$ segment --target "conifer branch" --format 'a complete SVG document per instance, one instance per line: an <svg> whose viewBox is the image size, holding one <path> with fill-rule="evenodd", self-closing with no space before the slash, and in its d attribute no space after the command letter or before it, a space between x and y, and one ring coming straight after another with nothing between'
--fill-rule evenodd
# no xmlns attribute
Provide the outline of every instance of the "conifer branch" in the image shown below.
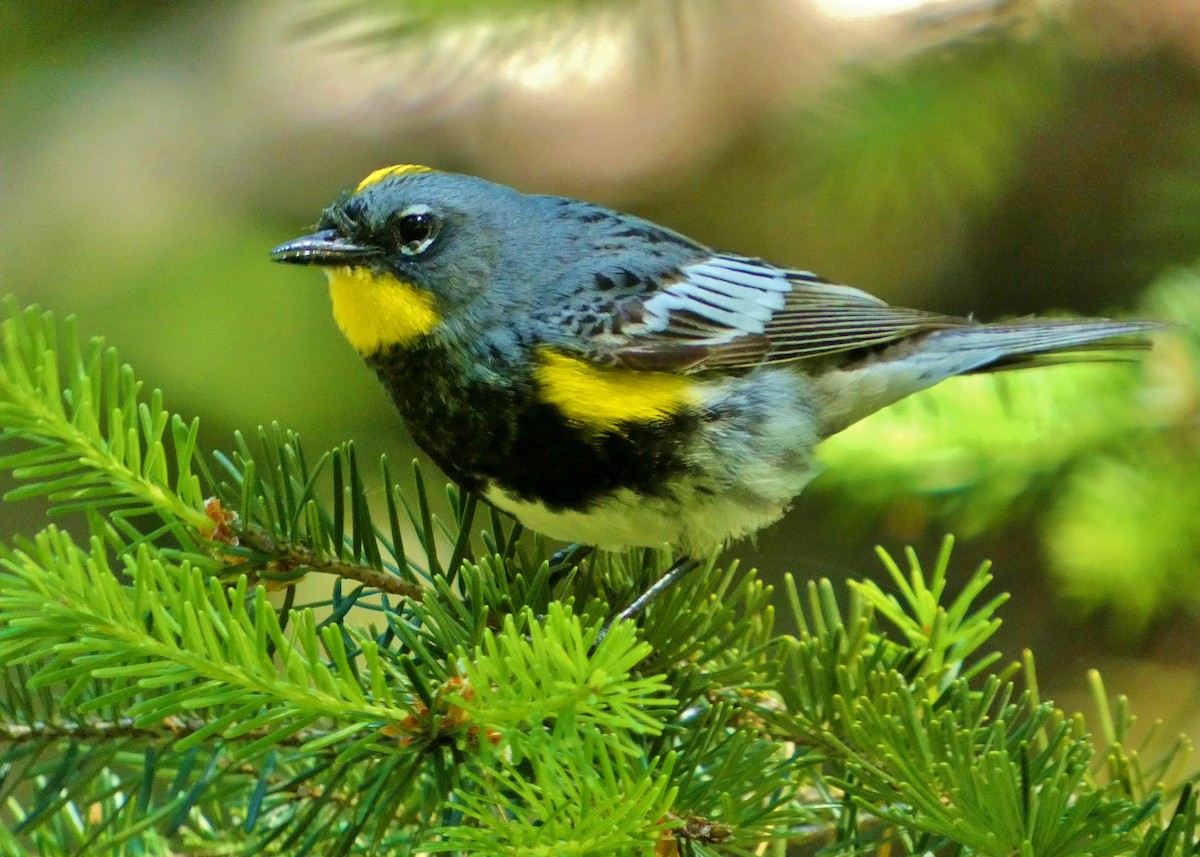
<svg viewBox="0 0 1200 857"><path fill-rule="evenodd" d="M151 510L168 519L176 519L201 535L212 531L213 523L203 512L198 483L188 467L194 453L198 427L163 409L161 394L155 392L147 402L138 397L140 386L127 366L120 366L115 350L94 339L81 351L73 320L67 320L62 353L57 346L57 330L53 316L34 307L22 312L12 299L4 301L3 350L0 354L0 445L24 440L35 448L0 457L0 466L28 484L7 494L8 501L41 495L48 496L59 512L107 507L130 512ZM171 463L184 475L172 486L169 474ZM168 444L174 451L173 461L167 456ZM171 430L169 440L164 440L168 426Z"/></svg>
<svg viewBox="0 0 1200 857"><path fill-rule="evenodd" d="M89 512L86 548L55 526L0 552L0 799L0 854L117 852L392 854L451 850L485 854L748 854L775 840L828 841L839 854L891 849L989 855L1187 857L1196 851L1196 796L1179 777L1187 741L1154 763L1128 742L1130 713L1096 686L1102 741L1039 697L1032 661L1002 668L986 649L1005 596L989 596L986 564L951 595L951 542L927 571L911 551L903 565L881 553L891 583L856 582L844 601L827 581L785 585L797 634L777 633L771 590L735 566L705 565L666 594L635 625L621 622L597 645L598 627L671 562L663 552L596 554L579 571L552 565L541 542L522 543L497 515L476 551L472 499L452 491L438 504L415 471L412 492L398 490L384 461L385 511L376 511L352 445L341 446L310 465L296 436L273 426L214 459L224 478L215 480L195 448L195 426L163 411L158 393L141 402L132 373L99 345L59 385L59 329L48 316L26 312L4 327L0 413L12 416L0 443L22 447L0 460L28 481L15 498L36 493ZM266 588L290 584L309 570L364 584L345 596L335 584L322 619L310 607L272 606ZM63 439L76 430L108 459L84 456ZM380 627L364 628L347 619L352 605L372 611ZM149 531L129 514L152 510L162 525ZM438 539L453 544L449 564L438 561ZM177 470L162 468L169 449Z"/></svg>
<svg viewBox="0 0 1200 857"><path fill-rule="evenodd" d="M260 565L256 565L255 570L269 571L268 582L277 575L289 585L294 585L298 576L311 571L357 582L380 592L419 601L423 598L424 590L421 586L406 582L393 573L365 565L322 557L305 545L276 545L266 536L243 529L233 528L239 534L238 542L252 548L255 553L269 555L271 559ZM234 565L231 570L236 570L238 566Z"/></svg>

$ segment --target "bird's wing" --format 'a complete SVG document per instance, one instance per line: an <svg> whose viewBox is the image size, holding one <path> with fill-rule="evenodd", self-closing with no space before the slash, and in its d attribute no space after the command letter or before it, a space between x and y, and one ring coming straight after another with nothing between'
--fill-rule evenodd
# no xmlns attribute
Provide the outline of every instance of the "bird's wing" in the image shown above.
<svg viewBox="0 0 1200 857"><path fill-rule="evenodd" d="M656 281L654 287L621 302L603 333L589 338L589 356L601 362L637 369L681 372L752 367L759 364L798 360L882 345L922 331L972 324L969 320L892 306L860 290L828 282L810 273L779 268L761 260L716 253L681 267Z"/></svg>

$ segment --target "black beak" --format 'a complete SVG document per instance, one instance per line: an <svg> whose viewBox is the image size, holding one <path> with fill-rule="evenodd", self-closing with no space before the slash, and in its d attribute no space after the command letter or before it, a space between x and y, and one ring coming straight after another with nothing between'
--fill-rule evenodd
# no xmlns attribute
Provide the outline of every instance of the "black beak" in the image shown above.
<svg viewBox="0 0 1200 857"><path fill-rule="evenodd" d="M336 266L351 265L367 257L378 255L380 251L375 248L354 244L340 236L335 229L326 229L293 240L280 245L272 250L270 254L273 261L305 265Z"/></svg>

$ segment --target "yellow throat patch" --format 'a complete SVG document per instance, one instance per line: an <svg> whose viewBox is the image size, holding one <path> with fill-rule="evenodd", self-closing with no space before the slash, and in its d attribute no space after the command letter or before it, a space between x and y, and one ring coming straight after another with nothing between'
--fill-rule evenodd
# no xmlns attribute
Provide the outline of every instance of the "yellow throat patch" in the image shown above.
<svg viewBox="0 0 1200 857"><path fill-rule="evenodd" d="M353 347L363 355L369 355L389 346L407 344L431 332L440 320L432 295L390 275L378 275L362 268L338 267L326 269L335 321Z"/></svg>
<svg viewBox="0 0 1200 857"><path fill-rule="evenodd" d="M419 165L404 164L390 166L375 170L360 182L355 189L356 194L369 187L389 177L411 174L433 172L431 168Z"/></svg>
<svg viewBox="0 0 1200 857"><path fill-rule="evenodd" d="M680 375L599 366L549 349L541 349L538 355L540 360L534 372L543 400L555 406L575 424L596 432L618 430L622 424L656 422L668 419L689 405L698 404L699 398L689 379Z"/></svg>

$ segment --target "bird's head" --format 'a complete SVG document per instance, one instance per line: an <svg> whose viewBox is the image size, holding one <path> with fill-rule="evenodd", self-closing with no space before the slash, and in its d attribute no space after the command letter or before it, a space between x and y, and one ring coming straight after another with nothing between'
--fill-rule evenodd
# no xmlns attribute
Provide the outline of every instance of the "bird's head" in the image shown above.
<svg viewBox="0 0 1200 857"><path fill-rule="evenodd" d="M322 267L328 276L335 320L352 345L365 356L414 343L438 329L446 318L468 306L494 281L500 231L520 204L520 193L478 178L404 164L377 170L325 209L314 232L276 247L270 254L275 261Z"/></svg>

